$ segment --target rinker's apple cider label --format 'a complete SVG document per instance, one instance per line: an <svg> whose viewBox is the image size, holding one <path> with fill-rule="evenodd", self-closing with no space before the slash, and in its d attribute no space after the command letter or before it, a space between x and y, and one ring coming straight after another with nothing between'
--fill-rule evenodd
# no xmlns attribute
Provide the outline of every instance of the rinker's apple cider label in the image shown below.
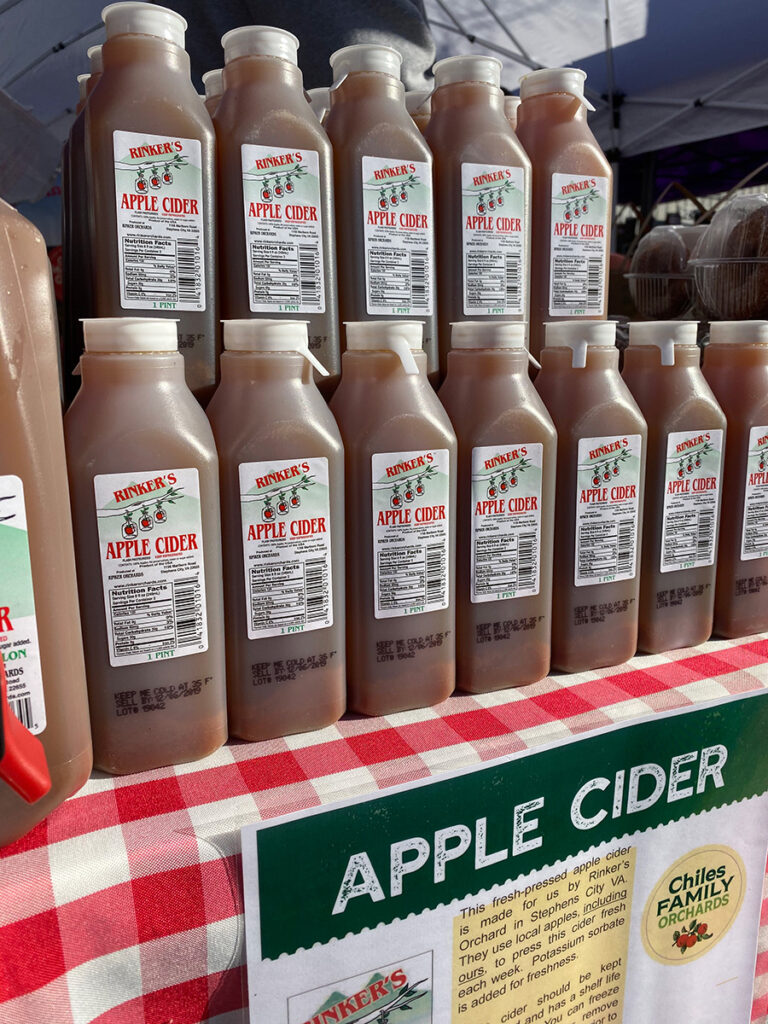
<svg viewBox="0 0 768 1024"><path fill-rule="evenodd" d="M462 163L461 168L463 302L464 315L489 314L511 315L524 313L527 284L525 277L525 171L519 167Z"/></svg>
<svg viewBox="0 0 768 1024"><path fill-rule="evenodd" d="M248 638L255 639L324 628L333 624L329 480L328 461L325 457L239 464L239 472Z"/></svg>
<svg viewBox="0 0 768 1024"><path fill-rule="evenodd" d="M471 601L484 602L537 595L540 588L541 504L543 445L522 443L517 445L475 447L472 452L472 478Z"/></svg>
<svg viewBox="0 0 768 1024"><path fill-rule="evenodd" d="M318 152L313 151L244 144L241 148L246 250L250 309L254 312L324 313L325 309L323 245Z"/></svg>
<svg viewBox="0 0 768 1024"><path fill-rule="evenodd" d="M641 434L617 435L579 439L576 502L574 582L577 587L632 579L636 576L639 521L639 502L642 443Z"/></svg>
<svg viewBox="0 0 768 1024"><path fill-rule="evenodd" d="M395 617L443 609L449 605L449 453L446 449L373 454L372 459L372 491L374 590L375 618Z"/></svg>
<svg viewBox="0 0 768 1024"><path fill-rule="evenodd" d="M94 487L110 664L114 667L194 654L207 650L208 643L199 478L197 469L189 468L94 476Z"/></svg>
<svg viewBox="0 0 768 1024"><path fill-rule="evenodd" d="M660 558L660 572L666 572L712 565L715 560L716 540L720 501L723 430L695 430L669 433L667 439L663 523Z"/></svg>
<svg viewBox="0 0 768 1024"><path fill-rule="evenodd" d="M609 182L607 177L554 173L552 177L551 201L549 314L557 316L603 316L604 308L608 250Z"/></svg>
<svg viewBox="0 0 768 1024"><path fill-rule="evenodd" d="M750 431L747 458L741 548L741 560L747 560L768 557L768 426L753 426Z"/></svg>
<svg viewBox="0 0 768 1024"><path fill-rule="evenodd" d="M196 140L115 130L113 137L121 307L127 309L198 311L205 309L202 159L201 144Z"/></svg>
<svg viewBox="0 0 768 1024"><path fill-rule="evenodd" d="M362 179L367 313L371 314L413 316L428 316L432 314L434 278L434 225L431 165L425 162L362 156ZM343 202L343 197L337 197L337 202Z"/></svg>
<svg viewBox="0 0 768 1024"><path fill-rule="evenodd" d="M0 476L0 652L5 668L9 704L19 720L36 735L46 728L46 719L33 586L23 485L19 477L10 475Z"/></svg>

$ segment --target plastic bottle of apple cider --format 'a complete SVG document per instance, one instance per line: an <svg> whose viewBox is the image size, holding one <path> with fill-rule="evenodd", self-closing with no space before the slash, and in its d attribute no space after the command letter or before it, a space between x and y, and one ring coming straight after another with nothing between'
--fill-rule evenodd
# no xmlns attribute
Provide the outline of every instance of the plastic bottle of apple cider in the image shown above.
<svg viewBox="0 0 768 1024"><path fill-rule="evenodd" d="M711 322L709 343L704 350L704 375L727 418L727 425L722 486L725 499L722 503L714 609L714 631L722 636L738 637L768 630L768 442L768 321Z"/></svg>
<svg viewBox="0 0 768 1024"><path fill-rule="evenodd" d="M51 271L44 240L33 225L0 200L0 407L0 606L0 653L7 675L8 697L17 716L43 743L53 785L46 796L31 806L0 782L0 848L21 837L87 781L92 761L86 687L61 415L57 329Z"/></svg>
<svg viewBox="0 0 768 1024"><path fill-rule="evenodd" d="M87 50L91 70L85 85L85 94L71 128L66 152L65 225L63 250L64 322L62 362L62 381L65 404L69 404L79 386L79 377L73 374L83 350L82 319L91 315L93 302L92 289L92 261L89 216L90 208L86 154L86 120L85 107L101 76L103 68L102 48L99 44Z"/></svg>
<svg viewBox="0 0 768 1024"><path fill-rule="evenodd" d="M584 96L585 73L575 68L537 70L521 78L521 102L517 112L517 135L532 163L532 220L534 225L531 264L530 349L536 358L544 343L545 322L561 319L605 319L607 315L608 265L612 203L612 170L587 123L586 110L594 109Z"/></svg>
<svg viewBox="0 0 768 1024"><path fill-rule="evenodd" d="M452 322L498 318L527 321L529 292L531 164L505 117L500 82L501 62L493 57L474 55L446 58L435 65L435 90L432 100L432 113L425 136L435 158L436 226L441 372L445 372Z"/></svg>
<svg viewBox="0 0 768 1024"><path fill-rule="evenodd" d="M330 107L330 87L317 87L306 91L309 98L310 106L314 115L323 127L324 126Z"/></svg>
<svg viewBox="0 0 768 1024"><path fill-rule="evenodd" d="M700 351L696 343L698 326L695 322L665 321L630 323L629 345L624 354L623 377L648 423L646 500L642 552L638 647L652 654L703 643L712 633L718 529L722 486L721 475L726 419L700 369Z"/></svg>
<svg viewBox="0 0 768 1024"><path fill-rule="evenodd" d="M223 69L214 69L207 72L202 75L202 80L205 92L204 103L211 118L214 117L223 93Z"/></svg>
<svg viewBox="0 0 768 1024"><path fill-rule="evenodd" d="M513 96L505 95L504 100L504 112L513 130L516 131L517 127L517 114L521 101L520 96Z"/></svg>
<svg viewBox="0 0 768 1024"><path fill-rule="evenodd" d="M227 681L230 733L249 740L261 740L324 727L338 720L345 708L344 503L344 453L338 428L313 380L313 366L322 374L327 372L309 351L306 322L252 319L224 322L224 351L221 362L221 383L207 409L220 457L225 609L227 624Z"/></svg>
<svg viewBox="0 0 768 1024"><path fill-rule="evenodd" d="M93 316L120 317L131 311L179 320L179 348L185 360L187 383L201 402L209 400L218 375L218 330L215 261L215 142L212 123L191 82L189 58L184 49L185 20L173 11L146 2L113 3L103 10L107 39L102 49L104 72L86 107L86 148L88 168L91 243L93 255Z"/></svg>
<svg viewBox="0 0 768 1024"><path fill-rule="evenodd" d="M424 322L424 344L430 377L436 380L438 368L436 283L432 183L432 154L405 107L404 88L399 78L402 55L388 46L359 43L336 51L330 58L334 79L330 109L325 126L333 146L340 311L341 321L390 320L399 316Z"/></svg>
<svg viewBox="0 0 768 1024"><path fill-rule="evenodd" d="M547 675L550 663L552 553L557 435L551 418L529 378L525 323L469 321L454 325L447 376L438 394L456 430L458 443L457 572L457 686L468 691L483 692L536 681Z"/></svg>
<svg viewBox="0 0 768 1024"><path fill-rule="evenodd" d="M431 103L432 89L419 89L406 92L405 96L406 108L420 132L424 135L431 116Z"/></svg>
<svg viewBox="0 0 768 1024"><path fill-rule="evenodd" d="M121 775L193 760L209 754L224 742L227 736L224 655L218 461L210 424L186 384L184 362L177 349L177 325L169 319L110 318L85 321L81 388L66 415L65 430L81 610L85 624L85 653L96 766Z"/></svg>
<svg viewBox="0 0 768 1024"><path fill-rule="evenodd" d="M401 321L347 323L347 349L342 359L342 380L331 402L344 441L346 473L347 601L347 664L349 708L366 714L381 715L437 703L449 697L455 682L455 618L454 614L456 471L456 437L447 415L427 379L421 324Z"/></svg>
<svg viewBox="0 0 768 1024"><path fill-rule="evenodd" d="M229 31L222 39L225 54L224 93L215 116L218 150L219 187L218 202L220 230L219 269L222 314L225 320L259 315L275 318L308 318L311 350L330 373L317 379L326 396L332 392L339 380L339 332L335 258L332 150L327 137L307 103L297 59L298 39L286 30L262 26L249 26Z"/></svg>
<svg viewBox="0 0 768 1024"><path fill-rule="evenodd" d="M640 563L647 436L647 423L619 373L615 323L581 320L547 324L545 348L541 351L541 369L534 383L556 426L558 439L553 586L552 666L572 673L622 663L633 655L637 646Z"/></svg>

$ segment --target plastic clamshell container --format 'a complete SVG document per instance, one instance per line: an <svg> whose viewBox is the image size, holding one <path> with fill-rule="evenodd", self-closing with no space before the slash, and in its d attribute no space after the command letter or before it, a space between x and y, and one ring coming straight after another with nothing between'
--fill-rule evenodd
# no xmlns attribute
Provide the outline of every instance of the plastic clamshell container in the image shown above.
<svg viewBox="0 0 768 1024"><path fill-rule="evenodd" d="M674 319L684 317L690 310L695 300L693 269L689 264L692 251L707 229L706 225L688 226L664 225L653 228L639 243L632 259L630 270L626 275L632 300L641 316L651 319Z"/></svg>
<svg viewBox="0 0 768 1024"><path fill-rule="evenodd" d="M735 320L764 318L768 312L768 194L760 193L732 198L716 212L708 229L697 244L690 261L700 303L711 319Z"/></svg>

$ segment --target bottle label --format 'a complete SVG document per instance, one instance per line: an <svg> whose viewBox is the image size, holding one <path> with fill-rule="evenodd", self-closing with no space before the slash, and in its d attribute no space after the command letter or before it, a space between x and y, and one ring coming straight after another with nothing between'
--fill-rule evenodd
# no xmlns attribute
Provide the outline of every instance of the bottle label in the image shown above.
<svg viewBox="0 0 768 1024"><path fill-rule="evenodd" d="M199 476L196 468L95 475L94 487L110 664L114 667L196 654L208 649L208 639Z"/></svg>
<svg viewBox="0 0 768 1024"><path fill-rule="evenodd" d="M463 163L461 167L462 220L463 309L465 315L514 315L524 313L527 285L525 263L525 171L519 167Z"/></svg>
<svg viewBox="0 0 768 1024"><path fill-rule="evenodd" d="M431 165L425 162L362 156L362 179L367 313L371 314L405 316L429 316L433 313L432 302L434 266L434 231Z"/></svg>
<svg viewBox="0 0 768 1024"><path fill-rule="evenodd" d="M373 454L372 464L373 555L374 569L374 609L376 618L396 617L448 608L449 598L449 453L447 449Z"/></svg>
<svg viewBox="0 0 768 1024"><path fill-rule="evenodd" d="M747 459L741 549L741 559L745 561L768 557L768 426L753 426L750 431Z"/></svg>
<svg viewBox="0 0 768 1024"><path fill-rule="evenodd" d="M576 587L634 579L637 565L640 478L642 447L641 434L615 435L579 439L578 447L574 579Z"/></svg>
<svg viewBox="0 0 768 1024"><path fill-rule="evenodd" d="M319 159L317 151L244 144L241 149L245 227L246 256L248 271L250 310L256 312L325 313L324 269Z"/></svg>
<svg viewBox="0 0 768 1024"><path fill-rule="evenodd" d="M577 174L554 173L552 177L551 214L549 314L559 316L601 317L605 312L605 284L607 267L609 206L609 181L607 177L587 177Z"/></svg>
<svg viewBox="0 0 768 1024"><path fill-rule="evenodd" d="M721 458L723 430L691 430L668 433L667 439L663 520L660 561L660 572L667 572L712 565L715 559L715 547L720 497Z"/></svg>
<svg viewBox="0 0 768 1024"><path fill-rule="evenodd" d="M199 140L115 130L113 137L121 305L123 309L197 311L206 309L204 266L202 152Z"/></svg>
<svg viewBox="0 0 768 1024"><path fill-rule="evenodd" d="M476 603L532 596L540 591L541 504L543 445L538 443L475 447L472 452L472 481L471 600Z"/></svg>
<svg viewBox="0 0 768 1024"><path fill-rule="evenodd" d="M18 719L34 734L40 734L46 728L46 715L40 657L23 485L19 477L12 475L2 475L0 481L0 651L5 667L9 705Z"/></svg>
<svg viewBox="0 0 768 1024"><path fill-rule="evenodd" d="M248 639L256 639L325 628L333 624L330 500L328 461L326 457L239 464L239 472Z"/></svg>

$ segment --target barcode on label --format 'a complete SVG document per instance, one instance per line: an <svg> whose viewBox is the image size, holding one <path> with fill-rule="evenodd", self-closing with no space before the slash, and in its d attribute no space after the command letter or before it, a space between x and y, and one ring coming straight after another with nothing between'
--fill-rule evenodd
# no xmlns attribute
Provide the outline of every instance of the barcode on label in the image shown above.
<svg viewBox="0 0 768 1024"><path fill-rule="evenodd" d="M177 276L178 300L185 302L200 302L201 296L201 282L202 278L200 262L200 246L198 242L177 240Z"/></svg>
<svg viewBox="0 0 768 1024"><path fill-rule="evenodd" d="M427 302L426 271L427 259L425 252L412 252L410 258L411 294L411 306L427 307Z"/></svg>
<svg viewBox="0 0 768 1024"><path fill-rule="evenodd" d="M446 573L445 554L445 547L442 542L437 544L427 545L426 550L426 605L443 604L445 599L445 577Z"/></svg>
<svg viewBox="0 0 768 1024"><path fill-rule="evenodd" d="M196 578L175 581L174 586L174 612L176 631L177 646L187 646L200 643L202 639L202 618L198 604L198 598L199 584Z"/></svg>
<svg viewBox="0 0 768 1024"><path fill-rule="evenodd" d="M633 541L634 533L634 520L632 518L619 521L617 532L617 573L623 574L631 572L633 568L634 545Z"/></svg>
<svg viewBox="0 0 768 1024"><path fill-rule="evenodd" d="M597 258L588 258L587 263L587 294L586 307L600 309L602 305L603 277L603 259L599 257Z"/></svg>
<svg viewBox="0 0 768 1024"><path fill-rule="evenodd" d="M316 245L298 245L301 303L309 305L316 305L320 302L319 287L320 283L319 264L319 253Z"/></svg>
<svg viewBox="0 0 768 1024"><path fill-rule="evenodd" d="M328 564L325 557L306 560L305 567L306 621L311 622L326 619L328 615Z"/></svg>
<svg viewBox="0 0 768 1024"><path fill-rule="evenodd" d="M696 560L701 561L710 562L714 527L714 512L709 510L699 512L697 532L697 549Z"/></svg>
<svg viewBox="0 0 768 1024"><path fill-rule="evenodd" d="M28 696L15 699L9 699L8 702L11 710L19 721L29 730L34 723L31 698Z"/></svg>
<svg viewBox="0 0 768 1024"><path fill-rule="evenodd" d="M535 549L536 533L528 533L520 535L518 543L517 590L527 590L533 588L535 581Z"/></svg>
<svg viewBox="0 0 768 1024"><path fill-rule="evenodd" d="M515 307L519 305L520 299L520 257L515 255L506 255L506 307Z"/></svg>

